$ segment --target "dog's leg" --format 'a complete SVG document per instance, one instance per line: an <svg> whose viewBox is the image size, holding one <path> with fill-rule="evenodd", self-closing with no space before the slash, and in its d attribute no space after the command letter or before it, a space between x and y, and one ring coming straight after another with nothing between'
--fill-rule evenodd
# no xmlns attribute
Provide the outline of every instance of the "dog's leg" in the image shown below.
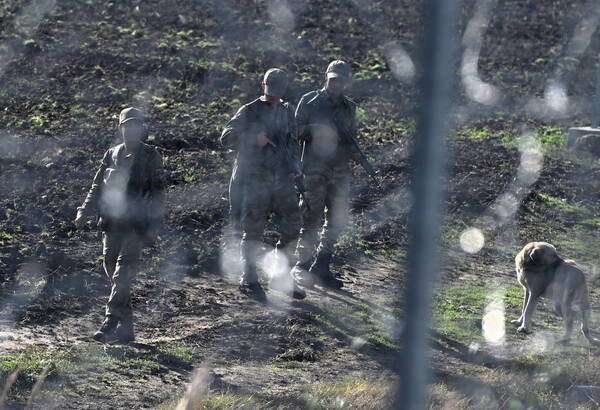
<svg viewBox="0 0 600 410"><path fill-rule="evenodd" d="M518 327L517 331L521 333L529 333L530 331L531 320L539 299L540 295L538 294L533 294L530 290L527 295L528 296L522 318L522 324Z"/></svg>
<svg viewBox="0 0 600 410"><path fill-rule="evenodd" d="M572 306L575 295L574 289L566 289L562 297L561 309L565 332L563 336L559 341L560 344L566 345L570 344L570 340L573 326L574 315L573 306Z"/></svg>
<svg viewBox="0 0 600 410"><path fill-rule="evenodd" d="M589 301L587 296L587 288L583 290L586 292L583 296L581 301L580 306L582 317L581 331L590 344L595 345L600 345L600 340L592 337L589 331L589 324L590 310Z"/></svg>
<svg viewBox="0 0 600 410"><path fill-rule="evenodd" d="M511 323L520 326L523 324L523 319L527 303L529 296L529 291L527 287L523 286L524 292L523 303L522 310L521 314L519 318L515 320L512 320Z"/></svg>

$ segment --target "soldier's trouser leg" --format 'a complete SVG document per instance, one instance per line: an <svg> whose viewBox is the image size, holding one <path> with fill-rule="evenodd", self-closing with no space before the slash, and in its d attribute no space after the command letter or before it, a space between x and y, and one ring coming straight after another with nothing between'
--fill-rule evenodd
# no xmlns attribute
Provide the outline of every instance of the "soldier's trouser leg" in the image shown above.
<svg viewBox="0 0 600 410"><path fill-rule="evenodd" d="M332 255L334 246L340 235L347 226L349 218L349 202L350 180L350 175L340 175L332 178L327 185L325 220L321 234L321 239L317 250L317 254L321 254Z"/></svg>
<svg viewBox="0 0 600 410"><path fill-rule="evenodd" d="M115 272L117 260L119 252L121 245L121 236L113 234L107 234L107 232L103 232L102 236L103 248L103 265L104 271L110 282L112 287L113 280L113 276Z"/></svg>
<svg viewBox="0 0 600 410"><path fill-rule="evenodd" d="M279 238L275 251L278 257L282 255L285 257L285 262L270 278L269 286L297 299L303 299L307 296L303 289L298 287L290 271L290 267L295 265L295 260L294 249L299 235L299 231L301 224L301 212L299 206L298 196L291 182L287 176L278 180L274 187L272 208L274 212L274 222L278 228Z"/></svg>
<svg viewBox="0 0 600 410"><path fill-rule="evenodd" d="M278 274L289 276L290 268L296 264L295 248L299 237L299 233L302 219L298 196L291 180L286 176L280 178L274 186L272 208L274 212L273 221L277 227L279 235L279 239L276 245L276 255L285 257L286 267Z"/></svg>
<svg viewBox="0 0 600 410"><path fill-rule="evenodd" d="M274 211L274 222L278 228L279 234L279 239L276 248L278 252L282 252L287 259L289 264L293 266L295 263L294 249L298 240L302 219L301 211L299 205L299 199L293 185L293 182L286 178L282 178L276 183L273 195L273 202L272 207Z"/></svg>
<svg viewBox="0 0 600 410"><path fill-rule="evenodd" d="M138 269L143 244L140 236L134 233L110 233L107 235L120 235L121 246L120 246L116 264L116 268L112 278L112 287L108 302L106 306L106 317L113 316L121 321L125 321L132 317L131 294L132 281Z"/></svg>
<svg viewBox="0 0 600 410"><path fill-rule="evenodd" d="M257 260L262 246L262 237L269 210L271 185L264 183L254 183L244 185L244 193L242 214L241 223L242 221L243 234L241 244L242 270L243 268L241 282L252 283L258 282L258 277L256 271Z"/></svg>
<svg viewBox="0 0 600 410"><path fill-rule="evenodd" d="M238 280L240 272L242 269L240 258L240 246L243 233L241 223L241 218L243 191L242 193L243 186L238 166L236 162L231 177L229 187L229 221L223 232L223 242L221 252L221 271L229 280Z"/></svg>
<svg viewBox="0 0 600 410"><path fill-rule="evenodd" d="M241 219L242 209L243 187L243 181L237 163L234 166L229 186L229 217L232 240L237 240L238 244L241 239L242 233Z"/></svg>
<svg viewBox="0 0 600 410"><path fill-rule="evenodd" d="M326 203L327 187L327 177L316 174L311 175L306 175L305 183L306 187L306 197L310 206L310 210L303 203L302 214L302 228L300 229L299 238L297 245L298 261L298 265L304 266L305 271L310 265L314 258L317 246L319 242L319 233L323 224L323 215Z"/></svg>

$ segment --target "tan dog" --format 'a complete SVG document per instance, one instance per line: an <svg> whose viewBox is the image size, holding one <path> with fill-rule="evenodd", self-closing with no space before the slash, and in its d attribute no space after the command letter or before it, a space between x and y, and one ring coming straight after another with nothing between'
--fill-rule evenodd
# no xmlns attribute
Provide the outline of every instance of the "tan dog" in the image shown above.
<svg viewBox="0 0 600 410"><path fill-rule="evenodd" d="M540 297L544 295L553 299L556 313L563 318L565 333L560 342L564 344L569 343L573 325L574 313L573 308L574 304L580 307L582 318L581 329L584 335L591 344L599 344L600 341L590 336L589 327L590 308L585 275L577 266L574 261L562 259L557 253L554 246L545 242L530 242L516 256L515 261L518 280L525 290L522 313L519 319L510 322L518 325L518 332L528 333L534 311Z"/></svg>

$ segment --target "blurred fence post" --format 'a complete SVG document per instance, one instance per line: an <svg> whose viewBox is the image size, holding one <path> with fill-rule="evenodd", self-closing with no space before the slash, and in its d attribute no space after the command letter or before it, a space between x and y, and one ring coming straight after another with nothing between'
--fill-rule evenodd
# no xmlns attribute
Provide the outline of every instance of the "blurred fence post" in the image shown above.
<svg viewBox="0 0 600 410"><path fill-rule="evenodd" d="M414 157L415 171L413 177L414 200L409 221L408 280L406 291L405 331L401 341L404 346L400 360L400 387L393 407L405 410L425 408L425 391L429 373L428 329L432 288L439 269L438 246L442 220L442 181L445 175L446 139L448 130L450 98L455 76L456 21L461 0L426 0L425 5L425 33L422 64L423 73L420 79L421 94Z"/></svg>
<svg viewBox="0 0 600 410"><path fill-rule="evenodd" d="M592 128L597 128L599 124L600 120L600 64L597 70L596 87L592 110L592 119L591 124Z"/></svg>

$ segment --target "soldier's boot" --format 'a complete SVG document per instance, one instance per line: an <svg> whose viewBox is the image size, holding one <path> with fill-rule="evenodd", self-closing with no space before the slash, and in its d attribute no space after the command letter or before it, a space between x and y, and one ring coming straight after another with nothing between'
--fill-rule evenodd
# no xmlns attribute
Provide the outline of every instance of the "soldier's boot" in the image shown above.
<svg viewBox="0 0 600 410"><path fill-rule="evenodd" d="M134 335L133 316L133 311L127 314L120 322L115 331L115 341L121 343L126 344L130 342L134 341L135 337Z"/></svg>
<svg viewBox="0 0 600 410"><path fill-rule="evenodd" d="M310 260L303 263L299 262L292 268L291 273L292 276L299 285L308 288L312 288L315 282L315 278L313 274L309 272L310 267L313 261Z"/></svg>
<svg viewBox="0 0 600 410"><path fill-rule="evenodd" d="M117 318L109 314L105 319L99 330L93 335L93 339L99 342L103 343L107 343L115 338L115 331L119 322Z"/></svg>
<svg viewBox="0 0 600 410"><path fill-rule="evenodd" d="M269 283L269 288L277 290L293 298L298 299L304 299L306 296L306 292L299 286L294 277L291 273L289 274L285 274L271 279Z"/></svg>
<svg viewBox="0 0 600 410"><path fill-rule="evenodd" d="M323 285L331 288L338 289L343 287L343 282L339 279L331 272L329 267L331 262L332 256L330 253L318 253L314 263L312 265L308 271L315 276Z"/></svg>
<svg viewBox="0 0 600 410"><path fill-rule="evenodd" d="M263 289L258 280L258 276L254 267L248 266L247 263L241 277L239 287L241 292L259 301L266 301L266 295Z"/></svg>
<svg viewBox="0 0 600 410"><path fill-rule="evenodd" d="M306 298L306 294L305 290L301 288L294 278L292 277L293 286L290 292L287 294L295 299L297 299L301 300L305 298Z"/></svg>

